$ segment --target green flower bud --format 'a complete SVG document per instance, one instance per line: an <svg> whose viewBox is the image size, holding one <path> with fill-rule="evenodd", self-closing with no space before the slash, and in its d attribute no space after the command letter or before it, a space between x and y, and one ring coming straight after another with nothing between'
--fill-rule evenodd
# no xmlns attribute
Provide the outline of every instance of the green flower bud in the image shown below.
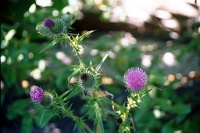
<svg viewBox="0 0 200 133"><path fill-rule="evenodd" d="M45 26L42 24L38 24L36 27L36 29L38 32L39 33L46 36L54 36L53 32L52 34L50 30L50 29Z"/></svg>
<svg viewBox="0 0 200 133"><path fill-rule="evenodd" d="M64 26L63 21L59 19L55 19L54 22L54 27L53 25L50 29L50 31L56 34L63 33L64 31Z"/></svg>
<svg viewBox="0 0 200 133"><path fill-rule="evenodd" d="M81 87L83 91L88 91L94 88L95 88L96 84L97 86L97 81L95 76L90 72L84 72L80 74L79 78L79 82L78 82L80 87Z"/></svg>
<svg viewBox="0 0 200 133"><path fill-rule="evenodd" d="M53 103L53 95L51 93L45 92L43 99L40 103L40 105L44 107L45 108L49 108Z"/></svg>
<svg viewBox="0 0 200 133"><path fill-rule="evenodd" d="M71 16L70 13L66 13L66 14L61 17L61 18L63 21L65 25L70 25L71 20Z"/></svg>
<svg viewBox="0 0 200 133"><path fill-rule="evenodd" d="M65 25L64 24L63 20L62 20L58 18L54 19L45 19L44 23L41 23L36 26L36 30L39 31L37 32L45 36L52 37L59 36L63 34L63 33L67 33L67 30ZM47 21L47 20L51 20L52 21Z"/></svg>

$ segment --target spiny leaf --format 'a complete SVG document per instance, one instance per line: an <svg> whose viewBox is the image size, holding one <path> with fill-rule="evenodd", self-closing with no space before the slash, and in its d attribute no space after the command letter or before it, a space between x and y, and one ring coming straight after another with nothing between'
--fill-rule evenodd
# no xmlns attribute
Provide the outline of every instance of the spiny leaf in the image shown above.
<svg viewBox="0 0 200 133"><path fill-rule="evenodd" d="M82 90L77 87L75 87L69 91L72 91L68 94L70 95L67 95L64 99L64 100L68 100L69 99L78 93L82 92L80 91Z"/></svg>
<svg viewBox="0 0 200 133"><path fill-rule="evenodd" d="M41 53L49 48L53 46L58 42L61 40L58 38L57 38L49 44L42 50L39 52Z"/></svg>
<svg viewBox="0 0 200 133"><path fill-rule="evenodd" d="M107 53L98 65L95 70L98 71L99 71L99 70L104 62L108 56L108 55Z"/></svg>
<svg viewBox="0 0 200 133"><path fill-rule="evenodd" d="M144 92L145 93L140 94L140 97L143 97L144 96L152 90L153 89L149 89Z"/></svg>
<svg viewBox="0 0 200 133"><path fill-rule="evenodd" d="M77 14L74 18L73 20L72 18L72 21L70 23L71 26L77 19L79 15L79 13L77 13Z"/></svg>
<svg viewBox="0 0 200 133"><path fill-rule="evenodd" d="M82 119L82 118L77 117L76 124L75 123L75 128L78 127L79 132L83 133L87 133L85 131L85 129L90 133L94 133L84 122Z"/></svg>
<svg viewBox="0 0 200 133"><path fill-rule="evenodd" d="M44 110L42 113L42 114L40 122L41 127L44 127L54 116L59 115L59 110L53 109L51 110Z"/></svg>
<svg viewBox="0 0 200 133"><path fill-rule="evenodd" d="M69 94L70 92L71 94L72 89L65 91L63 94L58 97L57 97L54 99L55 103L60 104L60 103L65 104L63 98L64 100L65 96ZM67 99L66 98L66 100L67 100Z"/></svg>
<svg viewBox="0 0 200 133"><path fill-rule="evenodd" d="M64 116L66 116L72 118L76 123L75 127L79 127L78 128L81 132L85 132L86 129L89 133L93 133L91 129L86 125L82 119L83 118L78 117L73 114L73 111L71 111L70 107L66 108L62 107L58 107L58 109L60 109Z"/></svg>
<svg viewBox="0 0 200 133"><path fill-rule="evenodd" d="M80 73L80 68L75 68L77 69L74 69L73 73L69 76L68 81L68 86L70 82L70 81L74 75L75 76L79 71Z"/></svg>
<svg viewBox="0 0 200 133"><path fill-rule="evenodd" d="M85 33L79 37L78 37L77 41L78 39L78 44L81 44L84 38L86 37L93 32L95 31L93 30L91 31L89 31Z"/></svg>
<svg viewBox="0 0 200 133"><path fill-rule="evenodd" d="M113 101L111 101L111 104L120 110L120 112L125 112L125 108L124 107L119 105Z"/></svg>
<svg viewBox="0 0 200 133"><path fill-rule="evenodd" d="M96 118L97 124L100 128L100 132L103 133L104 133L104 129L102 120L101 115L100 109L98 105L95 109Z"/></svg>
<svg viewBox="0 0 200 133"><path fill-rule="evenodd" d="M99 106L98 102L96 102L95 98L93 102L93 100L91 101L89 102L91 102L89 106L87 106L91 109L88 111L88 114L92 115L89 117L95 117L93 118L92 118L96 124L97 125L98 125L100 129L100 133L104 133L104 129L102 119L102 110Z"/></svg>

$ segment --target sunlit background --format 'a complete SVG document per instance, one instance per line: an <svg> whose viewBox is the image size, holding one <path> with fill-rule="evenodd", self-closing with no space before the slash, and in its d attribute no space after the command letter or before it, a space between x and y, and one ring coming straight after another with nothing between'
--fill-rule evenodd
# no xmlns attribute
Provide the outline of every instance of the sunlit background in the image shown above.
<svg viewBox="0 0 200 133"><path fill-rule="evenodd" d="M71 69L70 65L78 64L78 61L68 43L60 43L42 53L39 52L53 40L38 34L35 29L37 23L41 22L48 17L56 17L69 12L72 14L78 14L78 20L74 23L72 32L81 34L90 30L95 30L83 43L81 46L80 54L87 63L91 61L96 65L106 53L109 57L100 71L102 74L102 84L101 89L106 90L114 95L117 102L122 103L126 96L123 92L124 87L119 85L114 78L118 75L123 75L126 70L131 67L142 67L149 75L148 84L149 88L153 89L141 104L141 108L134 111L132 115L135 122L136 128L138 133L153 133L157 132L166 133L198 133L200 130L200 57L200 0L105 0L38 0L34 1L16 0L2 0L1 3L1 95L1 117L3 122L1 130L2 133L58 133L75 132L73 122L67 118L58 119L54 119L43 128L38 127L40 119L34 107L30 102L29 93L31 86L36 85L40 86L48 90L55 90L59 94L72 87L76 82L76 77L73 77L68 87L68 77L71 73ZM105 125L107 133L115 133L117 130L117 126L113 120ZM76 113L81 115L81 104L74 98L71 102Z"/></svg>

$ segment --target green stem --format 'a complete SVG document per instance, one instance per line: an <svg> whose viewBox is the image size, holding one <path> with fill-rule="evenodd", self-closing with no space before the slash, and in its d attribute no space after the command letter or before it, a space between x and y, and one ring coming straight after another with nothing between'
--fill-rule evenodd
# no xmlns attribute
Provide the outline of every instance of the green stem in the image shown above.
<svg viewBox="0 0 200 133"><path fill-rule="evenodd" d="M80 63L83 67L84 69L85 67L84 63L80 55L73 42L70 42L71 45L74 50L75 51Z"/></svg>
<svg viewBox="0 0 200 133"><path fill-rule="evenodd" d="M79 52L74 43L75 43L77 42L73 41L72 40L67 34L66 37L70 42L70 44L75 52L79 60L81 67L82 65L84 69L85 67L85 65L79 53ZM78 45L78 44L77 43L77 45Z"/></svg>

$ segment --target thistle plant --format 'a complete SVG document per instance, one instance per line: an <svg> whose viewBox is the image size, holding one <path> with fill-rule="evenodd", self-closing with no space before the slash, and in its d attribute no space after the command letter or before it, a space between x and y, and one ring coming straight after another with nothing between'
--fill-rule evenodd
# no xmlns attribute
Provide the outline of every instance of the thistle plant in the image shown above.
<svg viewBox="0 0 200 133"><path fill-rule="evenodd" d="M41 118L41 126L48 122L53 116L60 116L72 118L76 123L75 127L81 132L98 133L105 133L104 124L103 117L111 113L114 117L113 121L117 121L117 119L121 119L121 123L118 123L118 133L129 133L136 130L133 120L132 116L130 114L131 109L138 107L142 97L147 94L149 90L143 89L147 85L147 81L148 75L140 68L131 68L127 70L124 75L124 79L123 76L115 77L126 89L129 93L128 97L124 100L124 104L122 106L114 101L114 95L105 90L104 94L100 89L101 83L101 75L99 71L102 66L108 55L105 55L95 68L92 62L86 64L83 59L79 53L80 49L80 46L85 37L92 33L94 31L88 31L82 35L76 34L71 33L72 25L77 19L77 15L73 17L69 12L60 17L52 18L47 18L36 26L36 29L40 34L54 39L51 43L40 52L42 52L60 42L66 42L72 47L75 54L79 61L79 64L73 65L71 74L68 78L68 84L73 77L77 77L77 82L72 86L75 86L71 89L66 90L63 94L58 94L54 91L55 92L48 92L37 86L33 86L30 91L30 96L33 102L39 106L43 110L43 114L48 114L49 116L47 120L43 120L43 116ZM81 117L74 115L70 105L68 104L71 98L78 94L86 101L84 106L87 111L85 115ZM88 126L85 121L86 117L90 119L94 122L94 127ZM107 105L111 108L106 108Z"/></svg>

